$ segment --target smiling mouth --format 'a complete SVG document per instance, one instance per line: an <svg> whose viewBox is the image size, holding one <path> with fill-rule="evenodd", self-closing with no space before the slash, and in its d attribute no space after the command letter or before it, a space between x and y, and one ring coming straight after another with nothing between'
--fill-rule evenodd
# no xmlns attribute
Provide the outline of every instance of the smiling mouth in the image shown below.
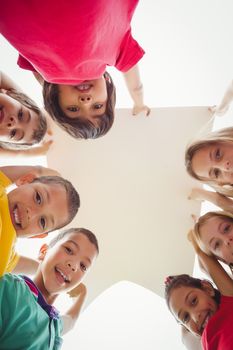
<svg viewBox="0 0 233 350"><path fill-rule="evenodd" d="M76 85L75 88L80 92L90 92L88 91L92 88L92 84L86 83L81 83L83 84Z"/></svg>
<svg viewBox="0 0 233 350"><path fill-rule="evenodd" d="M211 316L211 312L209 311L204 318L202 323L199 329L199 332L202 334Z"/></svg>
<svg viewBox="0 0 233 350"><path fill-rule="evenodd" d="M55 267L55 272L59 282L61 283L65 282L66 283L70 283L70 280L68 276L61 270L57 267Z"/></svg>
<svg viewBox="0 0 233 350"><path fill-rule="evenodd" d="M16 227L17 228L22 228L21 216L20 215L19 210L17 205L15 205L12 212L13 220Z"/></svg>

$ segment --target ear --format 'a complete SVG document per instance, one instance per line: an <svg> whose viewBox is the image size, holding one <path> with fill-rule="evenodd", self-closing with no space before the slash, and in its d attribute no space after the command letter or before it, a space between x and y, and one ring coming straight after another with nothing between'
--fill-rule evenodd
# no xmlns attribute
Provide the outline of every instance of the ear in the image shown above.
<svg viewBox="0 0 233 350"><path fill-rule="evenodd" d="M36 178L36 175L32 173L29 173L25 174L18 178L15 182L16 185L19 186L30 183Z"/></svg>
<svg viewBox="0 0 233 350"><path fill-rule="evenodd" d="M215 293L214 288L210 282L206 280L203 280L201 283L204 291L209 295L209 296L214 297Z"/></svg>
<svg viewBox="0 0 233 350"><path fill-rule="evenodd" d="M43 261L46 255L48 249L48 245L47 244L43 244L40 249L39 253L38 260Z"/></svg>
<svg viewBox="0 0 233 350"><path fill-rule="evenodd" d="M33 238L43 238L48 236L48 233L44 233L42 234L38 234L30 237L28 237L32 239Z"/></svg>

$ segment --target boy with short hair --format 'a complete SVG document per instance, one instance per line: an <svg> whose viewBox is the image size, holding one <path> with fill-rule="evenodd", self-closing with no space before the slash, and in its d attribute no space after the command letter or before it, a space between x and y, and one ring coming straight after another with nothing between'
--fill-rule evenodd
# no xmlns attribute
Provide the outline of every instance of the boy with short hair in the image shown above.
<svg viewBox="0 0 233 350"><path fill-rule="evenodd" d="M52 174L59 174L53 170L41 167L25 166L26 167L14 166L0 168L0 216L1 221L0 230L0 276L15 269L15 272L33 273L37 269L38 263L31 259L17 255L14 249L14 245L17 237L42 237L51 231L62 227L69 223L76 214L80 205L79 195L70 182L59 176L49 176ZM6 194L6 188L12 184L13 180L18 187ZM17 264L17 271L15 268Z"/></svg>
<svg viewBox="0 0 233 350"><path fill-rule="evenodd" d="M81 228L79 229L69 229L64 231L52 240L48 247L46 244L41 247L39 256L40 264L33 280L31 280L27 277L7 274L0 278L0 340L1 348L6 350L14 348L14 350L24 349L31 350L38 350L59 349L62 341L60 335L70 329L74 324L79 314L86 295L86 290L83 285L78 287L79 296L65 314L65 325L56 309L51 305L61 292L67 292L71 291L70 295L73 296L76 290L77 294L77 286L91 266L98 254L98 243L94 234L90 231L86 229Z"/></svg>

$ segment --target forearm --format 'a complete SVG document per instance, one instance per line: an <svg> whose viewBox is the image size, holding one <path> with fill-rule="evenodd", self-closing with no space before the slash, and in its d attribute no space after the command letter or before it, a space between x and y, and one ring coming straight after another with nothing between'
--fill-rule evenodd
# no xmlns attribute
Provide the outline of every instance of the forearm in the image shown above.
<svg viewBox="0 0 233 350"><path fill-rule="evenodd" d="M223 109L228 106L232 102L233 98L233 80L230 85L228 87L224 95L220 104L219 105L219 109Z"/></svg>
<svg viewBox="0 0 233 350"><path fill-rule="evenodd" d="M209 191L205 191L204 193L203 191L203 199L208 201L212 203L217 206L226 211L233 212L233 200L230 198L216 192Z"/></svg>
<svg viewBox="0 0 233 350"><path fill-rule="evenodd" d="M20 273L34 275L37 270L39 265L38 261L35 260L24 256L20 256L19 259L19 260L16 266L12 272L16 274L18 274Z"/></svg>
<svg viewBox="0 0 233 350"><path fill-rule="evenodd" d="M136 65L129 70L129 71L124 73L124 76L126 84L127 87L130 95L133 100L135 105L142 105L144 104L143 99L143 85L141 81L140 76L139 69L137 65Z"/></svg>
<svg viewBox="0 0 233 350"><path fill-rule="evenodd" d="M204 269L214 282L219 290L221 294L231 296L233 296L233 282L231 278L224 269L215 257L211 256L209 256L200 250L198 253L198 257L200 262Z"/></svg>
<svg viewBox="0 0 233 350"><path fill-rule="evenodd" d="M86 293L82 293L73 304L67 311L64 315L62 315L64 325L63 334L64 334L71 330L74 326L79 316L83 305L86 298Z"/></svg>

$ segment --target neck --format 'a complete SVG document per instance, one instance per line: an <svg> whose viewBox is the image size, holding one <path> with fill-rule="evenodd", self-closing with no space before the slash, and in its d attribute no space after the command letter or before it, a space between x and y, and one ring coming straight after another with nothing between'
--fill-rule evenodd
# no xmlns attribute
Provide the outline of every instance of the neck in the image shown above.
<svg viewBox="0 0 233 350"><path fill-rule="evenodd" d="M41 272L39 268L34 278L33 277L33 281L38 288L42 294L44 298L48 304L52 305L56 299L58 295L56 294L52 294L47 291L46 286L45 288L43 277Z"/></svg>

